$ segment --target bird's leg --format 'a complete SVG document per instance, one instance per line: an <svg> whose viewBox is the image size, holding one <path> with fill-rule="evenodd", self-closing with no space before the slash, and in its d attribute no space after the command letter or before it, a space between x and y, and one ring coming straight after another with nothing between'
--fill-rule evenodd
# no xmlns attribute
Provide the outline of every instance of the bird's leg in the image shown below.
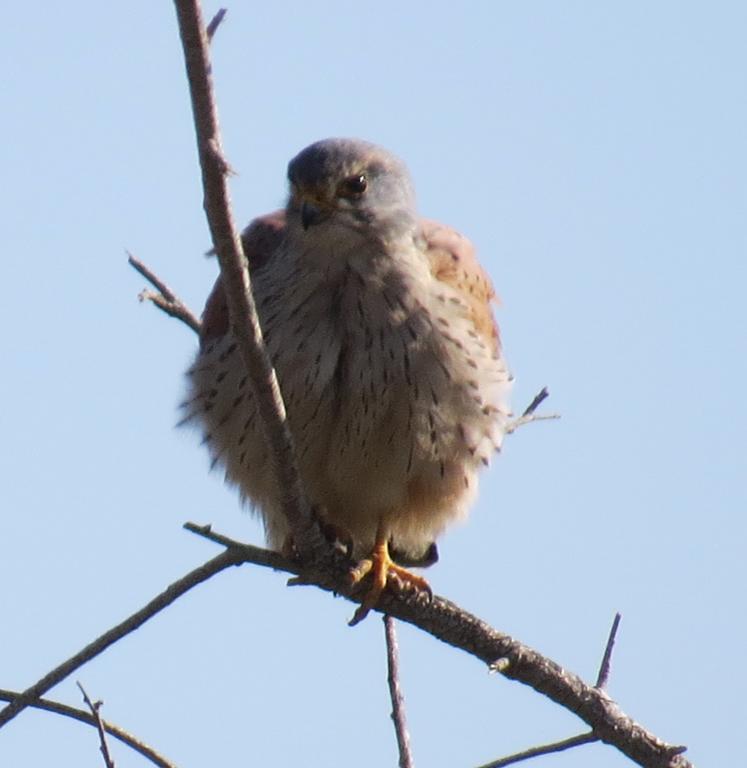
<svg viewBox="0 0 747 768"><path fill-rule="evenodd" d="M432 592L428 583L425 579L396 564L392 559L389 552L389 539L388 528L384 518L379 524L373 549L369 557L359 562L350 572L351 585L359 584L370 572L371 583L363 600L350 622L350 626L354 626L365 618L371 609L376 606L388 582L389 576L393 575L398 588L406 587L424 591L430 596Z"/></svg>

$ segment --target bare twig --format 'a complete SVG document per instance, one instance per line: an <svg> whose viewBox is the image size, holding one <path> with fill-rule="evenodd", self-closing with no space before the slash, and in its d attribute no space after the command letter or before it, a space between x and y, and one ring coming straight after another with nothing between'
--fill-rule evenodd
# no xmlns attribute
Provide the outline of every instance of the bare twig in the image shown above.
<svg viewBox="0 0 747 768"><path fill-rule="evenodd" d="M598 741L598 737L591 733L583 734L550 744L528 749L519 753L516 753L480 766L478 768L501 768L536 757L561 752L585 744Z"/></svg>
<svg viewBox="0 0 747 768"><path fill-rule="evenodd" d="M599 741L599 737L592 731L562 740L523 751L500 759L479 767L483 768L500 768L532 758L566 750L578 746ZM611 667L611 658L617 633L621 619L621 615L618 611L614 618L599 671L595 687L601 691L606 687Z"/></svg>
<svg viewBox="0 0 747 768"><path fill-rule="evenodd" d="M532 415L543 401L549 397L549 391L546 385L540 391L533 399L521 416L528 416Z"/></svg>
<svg viewBox="0 0 747 768"><path fill-rule="evenodd" d="M398 646L394 619L388 615L384 615L383 619L385 630L386 645L387 651L388 684L392 706L392 712L391 716L394 724L399 754L399 768L413 768L414 765L411 750L409 734L407 728L404 701L400 683Z"/></svg>
<svg viewBox="0 0 747 768"><path fill-rule="evenodd" d="M0 713L0 727L6 724L57 684L120 639L136 629L157 613L172 603L183 594L220 571L242 562L241 552L234 548L230 548L172 584L141 609L102 635L73 656L48 673L33 685L11 701Z"/></svg>
<svg viewBox="0 0 747 768"><path fill-rule="evenodd" d="M95 721L95 724L98 732L100 744L100 749L106 768L115 768L114 762L109 751L108 744L106 738L106 731L100 714L100 710L104 702L100 700L93 702L88 695L81 683L78 680L77 685L83 696L84 703L88 706Z"/></svg>
<svg viewBox="0 0 747 768"><path fill-rule="evenodd" d="M549 397L549 392L547 387L543 387L541 391L536 395L524 411L521 416L509 422L505 429L505 434L510 435L520 427L526 424L538 421L549 420L555 420L560 418L559 414L536 415L535 411L543 401Z"/></svg>
<svg viewBox="0 0 747 768"><path fill-rule="evenodd" d="M605 689L608 681L611 665L611 659L621 619L621 615L618 611L615 615L603 656L597 678L596 687L601 690Z"/></svg>
<svg viewBox="0 0 747 768"><path fill-rule="evenodd" d="M160 768L176 768L175 764L169 761L153 749L133 736L123 729L105 720L101 720L104 730L110 735L131 748ZM83 710L51 700L42 698L35 701L28 706L68 717L96 728L97 722L93 715ZM23 694L19 692L4 689L0 689L0 700L7 701L13 701Z"/></svg>
<svg viewBox="0 0 747 768"><path fill-rule="evenodd" d="M219 26L222 22L228 10L222 7L213 17L207 26L206 31L207 38L211 42Z"/></svg>
<svg viewBox="0 0 747 768"><path fill-rule="evenodd" d="M292 533L295 547L305 561L318 561L330 556L330 549L314 519L303 492L293 450L293 442L275 372L267 356L254 301L246 261L231 209L227 178L229 166L223 154L209 60L209 42L202 18L199 0L175 0L175 4L190 90L204 195L204 206L215 250L219 260L222 280L230 315L233 334L250 380L277 477L278 486L282 491L282 508Z"/></svg>
<svg viewBox="0 0 747 768"><path fill-rule="evenodd" d="M142 262L135 257L131 253L127 252L129 264L156 288L157 292L146 289L139 294L140 301L149 301L170 316L180 320L188 326L199 335L201 326L200 321L163 281Z"/></svg>

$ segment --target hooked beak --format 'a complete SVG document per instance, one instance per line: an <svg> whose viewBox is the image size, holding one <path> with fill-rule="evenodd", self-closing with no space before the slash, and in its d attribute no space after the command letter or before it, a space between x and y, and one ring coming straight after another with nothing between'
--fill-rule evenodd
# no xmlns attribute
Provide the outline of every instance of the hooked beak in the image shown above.
<svg viewBox="0 0 747 768"><path fill-rule="evenodd" d="M328 214L317 206L307 201L304 201L301 206L301 222L304 230L319 223L328 217Z"/></svg>

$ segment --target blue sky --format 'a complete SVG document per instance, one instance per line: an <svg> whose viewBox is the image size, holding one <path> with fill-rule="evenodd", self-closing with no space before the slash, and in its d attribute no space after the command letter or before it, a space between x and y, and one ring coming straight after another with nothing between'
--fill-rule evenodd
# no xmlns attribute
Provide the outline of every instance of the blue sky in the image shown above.
<svg viewBox="0 0 747 768"><path fill-rule="evenodd" d="M360 135L403 156L414 175L421 212L457 226L475 242L503 300L499 316L520 410L545 383L562 421L524 427L487 472L470 521L443 538L440 563L428 573L434 589L592 681L615 610L624 613L608 690L627 713L670 742L687 744L696 765L728 765L742 749L745 672L734 656L745 634L745 341L747 154L745 7L742 3L412 2L294 4L233 5L214 45L214 68L237 217L241 222L282 204L286 161L308 142L330 135ZM4 377L0 378L2 491L0 687L23 688L217 550L179 528L184 521L209 522L227 534L260 543L261 530L209 465L196 434L173 427L195 339L189 330L135 300L144 282L126 267L125 248L147 262L198 311L218 268L202 255L208 246L186 87L172 4L136 1L8 6L4 17L2 159ZM354 759L360 768L397 764L386 689L383 629L377 617L348 630L351 605L310 589L286 589L283 576L245 567L217 576L55 689L52 697L79 705L76 678L105 703L105 716L143 738L183 768L220 764L338 766ZM522 686L489 675L476 661L404 626L400 632L403 679L416 764L436 768L471 765L582 730L574 717ZM101 765L93 730L50 715L27 712L0 733L0 766ZM596 745L543 761L559 768L616 768L630 763L610 748ZM140 757L114 744L118 768L146 765Z"/></svg>

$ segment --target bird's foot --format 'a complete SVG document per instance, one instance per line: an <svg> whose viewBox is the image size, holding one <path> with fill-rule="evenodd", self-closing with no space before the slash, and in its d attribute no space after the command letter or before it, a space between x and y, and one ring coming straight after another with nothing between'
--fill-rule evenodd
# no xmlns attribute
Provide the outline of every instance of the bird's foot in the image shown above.
<svg viewBox="0 0 747 768"><path fill-rule="evenodd" d="M389 584L391 578L391 585L398 592L405 590L414 590L425 593L432 598L432 591L427 581L423 578L398 565L391 559L387 541L376 543L370 557L361 561L350 571L349 576L351 588L359 585L368 575L371 582L362 602L349 622L349 626L354 626L363 620L373 608L377 605L382 594Z"/></svg>
<svg viewBox="0 0 747 768"><path fill-rule="evenodd" d="M330 545L347 556L352 558L354 543L351 535L345 529L327 520L324 508L314 506L312 510L312 514L320 528L321 533ZM283 541L280 551L288 560L299 561L299 555L292 533L288 533Z"/></svg>
<svg viewBox="0 0 747 768"><path fill-rule="evenodd" d="M353 539L350 533L343 528L326 520L321 514L317 514L317 518L319 522L322 533L326 539L333 547L337 548L349 557L352 557L354 545Z"/></svg>

